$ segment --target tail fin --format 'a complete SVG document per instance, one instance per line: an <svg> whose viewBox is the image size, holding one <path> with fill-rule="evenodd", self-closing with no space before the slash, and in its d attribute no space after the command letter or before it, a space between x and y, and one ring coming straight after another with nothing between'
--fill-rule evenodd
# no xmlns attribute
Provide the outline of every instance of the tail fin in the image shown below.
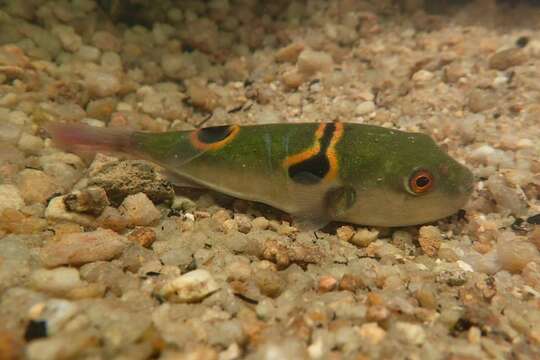
<svg viewBox="0 0 540 360"><path fill-rule="evenodd" d="M129 152L133 145L132 132L127 130L107 128L100 128L82 124L50 123L43 126L47 133L51 136L53 141L56 146L65 150L74 151L90 152L94 153L98 151L113 152Z"/></svg>

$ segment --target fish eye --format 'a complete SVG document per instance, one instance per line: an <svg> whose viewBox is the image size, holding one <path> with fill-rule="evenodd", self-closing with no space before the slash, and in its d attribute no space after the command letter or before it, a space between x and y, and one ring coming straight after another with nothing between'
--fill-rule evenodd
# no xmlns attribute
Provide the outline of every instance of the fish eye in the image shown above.
<svg viewBox="0 0 540 360"><path fill-rule="evenodd" d="M429 171L425 170L418 170L412 174L409 180L409 187L410 191L414 194L421 194L426 192L433 187L434 180L432 175Z"/></svg>

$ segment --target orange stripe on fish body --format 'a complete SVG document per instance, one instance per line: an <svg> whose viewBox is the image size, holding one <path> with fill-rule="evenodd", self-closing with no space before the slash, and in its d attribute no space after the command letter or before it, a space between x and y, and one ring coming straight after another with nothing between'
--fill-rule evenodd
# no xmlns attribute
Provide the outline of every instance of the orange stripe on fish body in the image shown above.
<svg viewBox="0 0 540 360"><path fill-rule="evenodd" d="M344 128L342 123L335 123L335 129L332 136L330 143L326 151L326 155L330 164L330 169L324 179L326 181L330 181L334 180L337 176L339 172L339 163L338 161L335 147L338 144L342 137L344 132Z"/></svg>
<svg viewBox="0 0 540 360"><path fill-rule="evenodd" d="M202 128L192 132L190 139L191 144L197 149L203 151L209 150L214 151L221 149L226 145L233 141L240 131L240 126L236 125L228 125L224 126L221 126Z"/></svg>
<svg viewBox="0 0 540 360"><path fill-rule="evenodd" d="M315 138L314 142L312 146L306 150L300 153L292 155L288 157L284 160L283 165L285 168L289 168L289 167L302 162L314 156L320 152L320 145L319 141L324 134L324 130L327 124L321 123L318 127L315 133Z"/></svg>
<svg viewBox="0 0 540 360"><path fill-rule="evenodd" d="M284 161L283 166L287 171L290 178L295 182L306 185L314 185L322 181L329 182L333 180L337 177L339 166L336 154L335 147L343 135L343 124L339 123L322 123L317 129L312 147L300 153L289 156Z"/></svg>

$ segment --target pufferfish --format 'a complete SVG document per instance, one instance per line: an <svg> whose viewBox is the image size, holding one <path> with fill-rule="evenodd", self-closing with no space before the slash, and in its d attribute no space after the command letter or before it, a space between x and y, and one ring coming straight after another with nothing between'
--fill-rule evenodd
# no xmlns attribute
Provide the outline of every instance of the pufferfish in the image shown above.
<svg viewBox="0 0 540 360"><path fill-rule="evenodd" d="M370 226L393 227L423 224L452 215L464 206L473 189L473 177L471 172L441 149L427 134L404 132L371 125L336 122L332 123L287 123L244 126L232 125L201 128L196 130L154 133L54 123L45 126L55 144L65 149L83 149L95 152L104 150L129 154L158 164L175 177L171 181L179 185L210 189L237 198L263 203L291 214L300 223L316 224L319 228L332 221L337 221Z"/></svg>

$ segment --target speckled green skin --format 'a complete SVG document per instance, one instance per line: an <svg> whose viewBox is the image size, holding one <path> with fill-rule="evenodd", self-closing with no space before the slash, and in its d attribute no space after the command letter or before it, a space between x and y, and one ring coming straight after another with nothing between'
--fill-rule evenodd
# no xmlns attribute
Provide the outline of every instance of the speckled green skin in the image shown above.
<svg viewBox="0 0 540 360"><path fill-rule="evenodd" d="M201 151L194 148L190 140L191 132L174 132L157 134L133 133L135 151L164 166L190 182L240 198L262 202L301 217L315 219L320 222L336 220L366 225L385 226L401 226L425 223L451 215L464 205L471 192L473 181L471 172L442 151L428 135L414 133L407 133L375 126L356 124L344 124L342 136L336 145L338 176L331 181L313 185L302 185L291 180L283 163L286 158L312 147L319 124L310 123L306 124L278 124L243 126L232 141L218 150ZM408 191L408 178L418 169L430 170L434 178L434 187L428 192L419 196ZM332 204L328 204L328 192L341 187L354 190L356 200L339 211L328 211Z"/></svg>

